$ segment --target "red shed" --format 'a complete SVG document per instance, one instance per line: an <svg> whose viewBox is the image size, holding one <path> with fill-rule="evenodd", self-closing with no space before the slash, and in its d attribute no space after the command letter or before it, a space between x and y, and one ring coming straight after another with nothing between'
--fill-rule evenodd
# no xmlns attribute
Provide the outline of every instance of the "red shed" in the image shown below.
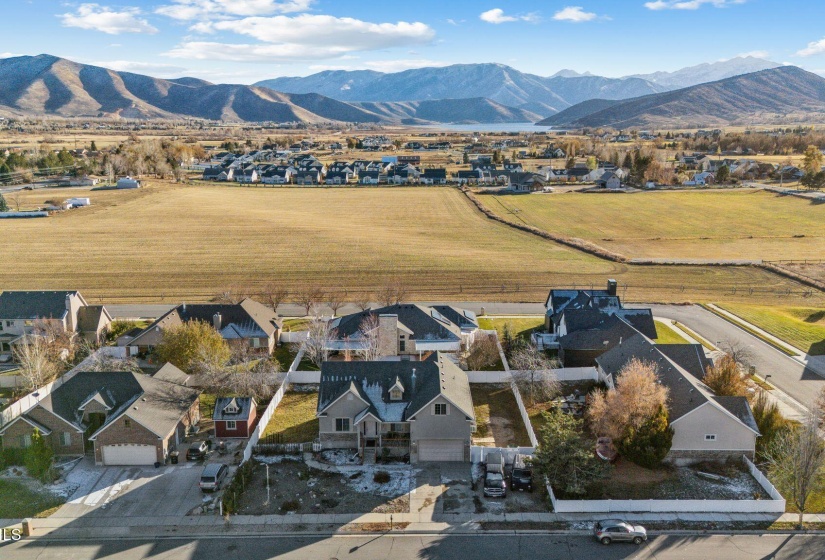
<svg viewBox="0 0 825 560"><path fill-rule="evenodd" d="M221 397L216 400L213 416L216 438L249 438L257 422L256 402L250 397Z"/></svg>

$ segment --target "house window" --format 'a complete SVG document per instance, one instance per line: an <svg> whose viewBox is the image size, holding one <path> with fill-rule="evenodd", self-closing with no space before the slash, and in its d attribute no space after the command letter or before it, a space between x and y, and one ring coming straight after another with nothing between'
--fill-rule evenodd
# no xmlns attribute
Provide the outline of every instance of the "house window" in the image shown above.
<svg viewBox="0 0 825 560"><path fill-rule="evenodd" d="M32 327L33 325L33 321L31 320L28 320L24 321L24 326L27 327Z"/></svg>
<svg viewBox="0 0 825 560"><path fill-rule="evenodd" d="M337 418L335 421L335 432L350 432L350 418Z"/></svg>
<svg viewBox="0 0 825 560"><path fill-rule="evenodd" d="M403 339L402 338L399 342L399 351L402 352L406 351L406 341Z"/></svg>
<svg viewBox="0 0 825 560"><path fill-rule="evenodd" d="M448 408L447 410L448 405L445 403L436 403L434 406L434 412L433 410L434 415L447 415L448 413Z"/></svg>
<svg viewBox="0 0 825 560"><path fill-rule="evenodd" d="M707 441L716 441L717 437L717 435L715 434L705 434L704 438L706 442Z"/></svg>
<svg viewBox="0 0 825 560"><path fill-rule="evenodd" d="M71 433L69 432L63 432L62 431L60 440L63 447L67 447L71 446Z"/></svg>
<svg viewBox="0 0 825 560"><path fill-rule="evenodd" d="M236 421L232 420L230 421L226 421L226 429L229 430L235 430L236 428Z"/></svg>
<svg viewBox="0 0 825 560"><path fill-rule="evenodd" d="M124 428L130 429L131 427L131 421L129 418L125 418L124 421Z"/></svg>
<svg viewBox="0 0 825 560"><path fill-rule="evenodd" d="M390 391L390 399L394 401L397 401L402 399L402 392L400 389L396 388Z"/></svg>
<svg viewBox="0 0 825 560"><path fill-rule="evenodd" d="M253 348L259 348L260 346L260 339L258 338L252 338L251 340L251 344Z"/></svg>
<svg viewBox="0 0 825 560"><path fill-rule="evenodd" d="M21 436L21 447L26 448L30 447L32 444L32 438L31 434L25 434Z"/></svg>
<svg viewBox="0 0 825 560"><path fill-rule="evenodd" d="M14 326L14 321L8 320L6 322L6 327L10 327Z"/></svg>

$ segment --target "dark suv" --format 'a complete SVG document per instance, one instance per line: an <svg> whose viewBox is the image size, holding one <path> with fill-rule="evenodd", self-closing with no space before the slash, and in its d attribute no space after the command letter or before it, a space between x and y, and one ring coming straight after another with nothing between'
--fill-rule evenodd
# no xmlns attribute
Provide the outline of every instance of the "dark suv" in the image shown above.
<svg viewBox="0 0 825 560"><path fill-rule="evenodd" d="M186 453L187 460L200 460L205 458L209 448L208 442L204 441L200 442L196 442L191 444Z"/></svg>
<svg viewBox="0 0 825 560"><path fill-rule="evenodd" d="M533 487L532 470L530 465L525 456L520 454L516 454L514 460L510 477L510 486L511 490L526 490L529 492L533 492Z"/></svg>

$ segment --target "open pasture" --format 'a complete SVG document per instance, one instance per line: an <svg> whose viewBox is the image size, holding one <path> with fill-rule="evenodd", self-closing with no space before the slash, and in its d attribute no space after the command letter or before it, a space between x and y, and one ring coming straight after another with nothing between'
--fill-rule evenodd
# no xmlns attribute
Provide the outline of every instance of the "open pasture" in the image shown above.
<svg viewBox="0 0 825 560"><path fill-rule="evenodd" d="M675 191L645 192L630 194L600 194L568 193L556 195L504 196L479 196L480 200L494 212L511 220L520 221L543 230L584 239L630 258L734 260L820 259L825 252L825 205L816 205L807 200L754 189Z"/></svg>
<svg viewBox="0 0 825 560"><path fill-rule="evenodd" d="M403 283L407 300L497 301L543 301L550 287L603 285L608 276L617 278L628 301L716 301L763 302L802 300L804 286L752 267L695 267L631 266L603 260L485 218L457 189L445 187L351 188L251 188L232 186L192 186L149 180L146 188L133 191L95 190L86 188L29 190L22 195L27 205L58 197L89 196L93 206L38 219L0 221L0 285L3 289L78 288L92 301L204 301L234 286L259 294L271 283L283 285L294 293L308 286L344 289L351 300L374 294L389 283ZM544 204L579 194L547 197L508 197L507 202ZM594 201L620 199L593 196Z"/></svg>

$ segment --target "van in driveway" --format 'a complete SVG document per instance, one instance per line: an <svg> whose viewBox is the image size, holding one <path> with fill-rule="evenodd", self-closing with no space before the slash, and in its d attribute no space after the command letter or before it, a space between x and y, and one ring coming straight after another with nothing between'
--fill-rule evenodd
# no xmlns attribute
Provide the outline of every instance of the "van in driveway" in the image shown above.
<svg viewBox="0 0 825 560"><path fill-rule="evenodd" d="M205 466L200 477L199 486L202 491L207 492L211 492L219 490L228 474L228 467L224 464L210 464Z"/></svg>

